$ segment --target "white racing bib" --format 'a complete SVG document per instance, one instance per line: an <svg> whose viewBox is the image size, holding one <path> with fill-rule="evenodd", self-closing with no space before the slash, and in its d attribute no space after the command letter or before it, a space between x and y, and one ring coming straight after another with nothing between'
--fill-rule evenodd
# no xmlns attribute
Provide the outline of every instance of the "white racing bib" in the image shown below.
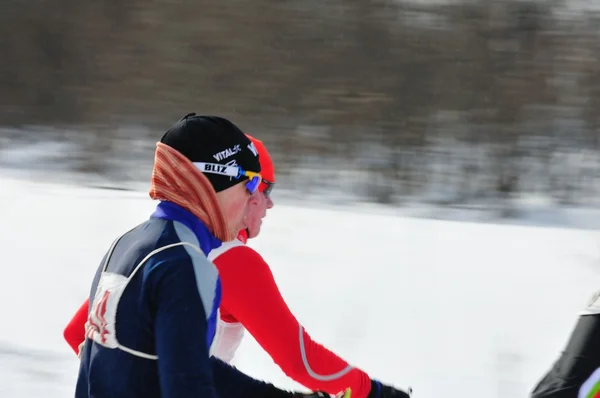
<svg viewBox="0 0 600 398"><path fill-rule="evenodd" d="M116 317L119 301L130 279L122 275L108 272L102 272L97 288L90 312L86 324L86 337L105 347L113 349L120 347L116 335Z"/></svg>
<svg viewBox="0 0 600 398"><path fill-rule="evenodd" d="M98 344L109 349L119 349L139 357L153 360L157 360L158 356L142 352L126 347L119 343L117 334L116 321L119 304L121 298L130 281L149 258L162 251L177 246L181 246L185 245L193 248L204 255L201 249L195 245L188 242L180 242L164 246L153 251L146 256L135 268L129 277L111 272L106 271L108 264L119 238L112 245L106 257L96 290L95 295L90 307L91 308L85 325L86 337Z"/></svg>

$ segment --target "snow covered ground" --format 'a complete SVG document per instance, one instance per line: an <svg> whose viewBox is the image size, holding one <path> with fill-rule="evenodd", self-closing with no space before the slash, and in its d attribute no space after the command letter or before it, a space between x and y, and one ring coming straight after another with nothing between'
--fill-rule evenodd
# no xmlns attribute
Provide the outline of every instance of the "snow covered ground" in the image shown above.
<svg viewBox="0 0 600 398"><path fill-rule="evenodd" d="M597 229L559 228L547 222L545 227L404 217L391 209L311 207L280 203L268 214L261 237L251 242L269 262L287 302L314 338L384 381L414 387L415 397L500 398L525 397L564 345L579 309L600 285L600 235ZM78 362L62 338L63 327L88 293L90 282L98 263L113 238L148 216L154 206L145 193L84 188L0 178L0 248L4 257L0 282L0 396L19 398L38 396L53 398L72 396ZM245 339L235 364L251 375L272 381L283 387L295 387L250 337Z"/></svg>

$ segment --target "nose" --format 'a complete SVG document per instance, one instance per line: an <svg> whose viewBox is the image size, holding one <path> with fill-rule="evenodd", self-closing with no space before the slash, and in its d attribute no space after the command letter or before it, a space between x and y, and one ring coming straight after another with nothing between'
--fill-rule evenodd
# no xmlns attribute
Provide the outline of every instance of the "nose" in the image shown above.
<svg viewBox="0 0 600 398"><path fill-rule="evenodd" d="M269 197L268 195L267 200L267 209L271 209L274 205L274 203L270 195Z"/></svg>

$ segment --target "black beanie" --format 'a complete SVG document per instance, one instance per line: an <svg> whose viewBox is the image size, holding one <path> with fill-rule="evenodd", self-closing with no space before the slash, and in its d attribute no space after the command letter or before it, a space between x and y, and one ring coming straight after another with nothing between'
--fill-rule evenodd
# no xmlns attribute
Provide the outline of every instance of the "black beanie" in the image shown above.
<svg viewBox="0 0 600 398"><path fill-rule="evenodd" d="M193 113L189 113L174 125L161 137L161 142L175 149L194 163L213 163L230 166L236 166L248 171L261 172L258 153L250 139L235 125L230 121L224 118L215 116L200 116ZM217 193L235 185L244 180L213 173L204 173Z"/></svg>

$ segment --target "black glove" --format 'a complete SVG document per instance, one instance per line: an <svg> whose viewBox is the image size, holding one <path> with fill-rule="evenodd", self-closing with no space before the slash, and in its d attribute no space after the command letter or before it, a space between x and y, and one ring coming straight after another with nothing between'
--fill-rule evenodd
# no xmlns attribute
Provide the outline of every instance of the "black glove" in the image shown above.
<svg viewBox="0 0 600 398"><path fill-rule="evenodd" d="M280 389L274 386L272 386L265 395L264 398L332 398L329 394L319 391L315 392L292 392Z"/></svg>
<svg viewBox="0 0 600 398"><path fill-rule="evenodd" d="M303 393L297 392L293 392L291 398L351 398L351 389L347 389L335 395L329 394L325 392L319 391Z"/></svg>
<svg viewBox="0 0 600 398"><path fill-rule="evenodd" d="M294 394L294 398L345 398L351 398L351 392L348 388L347 390L341 392L334 396L329 394L325 392L320 391L305 393L296 393Z"/></svg>
<svg viewBox="0 0 600 398"><path fill-rule="evenodd" d="M410 398L413 390L409 387L408 392L403 391L390 386L385 385L375 380L371 380L371 390L367 398Z"/></svg>
<svg viewBox="0 0 600 398"><path fill-rule="evenodd" d="M318 392L306 393L295 393L294 396L296 398L330 398L329 394L323 392L317 391Z"/></svg>
<svg viewBox="0 0 600 398"><path fill-rule="evenodd" d="M320 391L303 393L297 392L289 392L272 386L271 390L265 396L265 398L343 398L352 398L350 389L345 390L334 396ZM375 380L371 380L371 390L367 398L410 398L413 390L409 388L407 392L383 384Z"/></svg>

